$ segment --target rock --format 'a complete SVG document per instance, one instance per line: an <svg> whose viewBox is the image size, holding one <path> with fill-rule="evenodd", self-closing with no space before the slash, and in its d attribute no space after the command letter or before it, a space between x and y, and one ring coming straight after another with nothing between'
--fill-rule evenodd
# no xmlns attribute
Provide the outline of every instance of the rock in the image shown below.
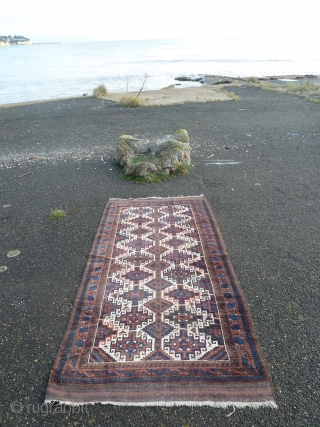
<svg viewBox="0 0 320 427"><path fill-rule="evenodd" d="M202 77L183 76L178 76L180 77L177 77L173 80L182 81L199 82L202 80Z"/></svg>
<svg viewBox="0 0 320 427"><path fill-rule="evenodd" d="M190 81L190 78L186 76L179 76L181 77L177 77L173 80L182 81Z"/></svg>
<svg viewBox="0 0 320 427"><path fill-rule="evenodd" d="M141 176L145 177L151 173L153 173L157 172L157 168L153 163L147 162L139 162L137 163L131 163L125 166L124 168L124 172L126 175L135 176Z"/></svg>
<svg viewBox="0 0 320 427"><path fill-rule="evenodd" d="M222 80L216 83L211 83L214 84L229 84L233 83L234 80L232 79L225 78L227 79L222 79Z"/></svg>
<svg viewBox="0 0 320 427"><path fill-rule="evenodd" d="M168 174L175 172L183 165L191 165L190 153L191 151L188 133L185 129L180 129L175 132L173 136L167 136L159 140L148 140L138 139L130 135L122 135L119 139L115 158L115 162L122 166L125 174L133 176L140 176L144 177L149 174L160 172Z"/></svg>
<svg viewBox="0 0 320 427"><path fill-rule="evenodd" d="M188 132L184 129L179 129L174 133L173 137L178 141L189 144L189 139Z"/></svg>
<svg viewBox="0 0 320 427"><path fill-rule="evenodd" d="M235 81L236 79L226 77L222 76L213 76L207 75L203 78L202 83L207 84L213 85L224 84L229 84Z"/></svg>

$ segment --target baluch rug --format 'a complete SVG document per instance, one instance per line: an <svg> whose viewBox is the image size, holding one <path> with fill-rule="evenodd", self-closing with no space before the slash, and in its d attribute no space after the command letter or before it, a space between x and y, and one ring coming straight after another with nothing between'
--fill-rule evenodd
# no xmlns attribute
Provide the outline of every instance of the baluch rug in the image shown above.
<svg viewBox="0 0 320 427"><path fill-rule="evenodd" d="M46 392L46 403L56 401L67 404L106 403L121 405L207 405L225 407L229 405L258 407L263 406L276 407L268 372L255 335L245 299L230 262L215 218L205 197L194 197L134 199L125 200L115 199L108 202L95 238L65 336L54 365Z"/></svg>

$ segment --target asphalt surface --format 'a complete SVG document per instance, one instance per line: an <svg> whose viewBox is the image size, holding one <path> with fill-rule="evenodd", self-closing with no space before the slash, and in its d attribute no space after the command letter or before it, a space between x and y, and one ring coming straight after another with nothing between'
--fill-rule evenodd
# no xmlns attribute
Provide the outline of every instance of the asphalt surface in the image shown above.
<svg viewBox="0 0 320 427"><path fill-rule="evenodd" d="M0 273L1 288L1 349L0 426L140 426L200 427L247 426L320 426L319 333L319 201L320 105L311 103L297 96L263 91L255 88L231 88L242 97L242 102L189 103L173 106L126 109L110 102L87 98L51 102L0 109L0 137L1 233L0 266L7 266L7 270ZM217 219L235 270L244 291L263 353L270 370L279 409L238 409L229 417L233 407L225 409L205 407L119 407L108 405L98 405L87 407L77 413L69 408L48 409L43 404L47 382L67 325L71 309L103 210L110 197L184 196L206 194ZM187 128L191 141L193 166L190 174L157 184L143 185L121 179L119 170L112 162L119 136L124 133L139 137L158 136L172 133L179 128ZM56 221L48 219L53 209L66 209L66 218ZM11 250L20 250L19 256L9 258L6 254ZM213 164L219 160L233 160L237 164Z"/></svg>

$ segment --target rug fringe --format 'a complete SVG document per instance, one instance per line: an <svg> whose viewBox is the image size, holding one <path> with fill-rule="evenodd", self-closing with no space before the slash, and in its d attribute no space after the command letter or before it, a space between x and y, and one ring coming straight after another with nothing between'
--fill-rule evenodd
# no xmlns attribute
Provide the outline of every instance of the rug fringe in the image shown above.
<svg viewBox="0 0 320 427"><path fill-rule="evenodd" d="M183 406L207 406L226 409L227 407L232 406L238 408L243 408L247 407L250 408L257 409L265 407L269 408L278 409L278 407L274 401L252 402L236 402L230 401L230 402L190 401L168 401L146 402L116 402L112 401L86 402L76 402L66 401L58 400L60 401L45 400L44 403L47 404L55 404L71 406L96 405L94 404L108 404L118 406L162 406L166 407Z"/></svg>
<svg viewBox="0 0 320 427"><path fill-rule="evenodd" d="M197 197L202 197L204 196L202 193L201 195L189 196L182 196L184 195L179 196L175 196L159 197L155 196L143 197L125 198L126 199L120 198L109 198L109 200L132 200L137 199L141 200L150 199L165 199L172 198L177 199L175 198L190 197L194 198Z"/></svg>

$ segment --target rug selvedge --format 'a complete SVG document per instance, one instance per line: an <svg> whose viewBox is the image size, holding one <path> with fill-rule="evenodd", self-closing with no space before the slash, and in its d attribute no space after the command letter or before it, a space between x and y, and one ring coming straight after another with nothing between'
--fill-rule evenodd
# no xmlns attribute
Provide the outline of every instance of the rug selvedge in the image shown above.
<svg viewBox="0 0 320 427"><path fill-rule="evenodd" d="M230 387L232 383L241 393L241 384L245 384L246 399L253 402L255 398L248 395L257 388L261 389L259 399L270 403L272 395L268 372L258 347L245 301L225 250L221 235L206 199L202 198L192 198L121 200L110 200L105 210L85 272L81 288L66 336L53 370L50 381L52 387L105 386L107 390L113 385L130 384L132 388L156 385L160 395L165 394L165 389L176 390L186 384L193 385L197 396L204 394L203 384L219 384L218 401L224 393L223 384L228 385L226 393L232 395ZM131 401L129 396L122 401Z"/></svg>

